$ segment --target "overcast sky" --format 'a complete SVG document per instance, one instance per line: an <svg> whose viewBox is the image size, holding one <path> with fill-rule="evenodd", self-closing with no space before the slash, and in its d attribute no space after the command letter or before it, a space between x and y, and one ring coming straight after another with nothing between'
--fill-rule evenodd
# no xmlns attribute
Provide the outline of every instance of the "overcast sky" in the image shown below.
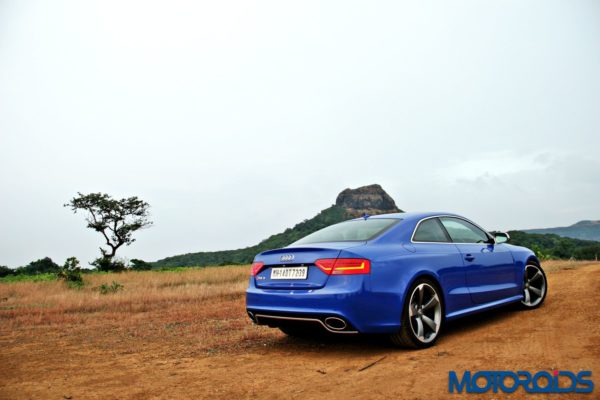
<svg viewBox="0 0 600 400"><path fill-rule="evenodd" d="M60 263L73 254L85 263L98 256L101 236L85 228L84 218L61 206L78 192L105 192L118 197L137 195L150 203L155 226L138 234L138 241L120 253L125 257L152 260L186 252L236 248L251 245L329 207L342 189L379 182L403 210L438 210L462 213L490 229L532 228L568 225L583 219L600 219L600 1L348 1L61 1L0 1L0 265L18 266L48 255Z"/></svg>

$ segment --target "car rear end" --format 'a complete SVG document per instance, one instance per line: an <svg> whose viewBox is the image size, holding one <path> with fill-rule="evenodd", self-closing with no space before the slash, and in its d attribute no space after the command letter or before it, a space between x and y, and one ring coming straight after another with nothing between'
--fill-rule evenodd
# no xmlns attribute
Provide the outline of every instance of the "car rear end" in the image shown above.
<svg viewBox="0 0 600 400"><path fill-rule="evenodd" d="M385 264L374 261L379 250L377 242L399 222L400 218L382 217L366 217L335 224L313 233L285 248L263 252L256 257L252 267L252 274L247 292L247 309L249 317L256 323L284 329L291 324L318 327L330 332L344 334L364 332L386 332L398 326L398 317L395 313L393 305L398 302L399 295L390 290L378 291L374 287L373 272Z"/></svg>
<svg viewBox="0 0 600 400"><path fill-rule="evenodd" d="M281 327L298 324L320 327L330 332L339 333L358 333L357 323L361 318L361 313L366 311L362 299L369 275L371 266L370 260L360 257L352 251L363 246L364 242L358 243L322 243L317 246L284 248L265 252L257 256L253 264L247 296L247 309L249 317L258 324L264 324L274 327Z"/></svg>

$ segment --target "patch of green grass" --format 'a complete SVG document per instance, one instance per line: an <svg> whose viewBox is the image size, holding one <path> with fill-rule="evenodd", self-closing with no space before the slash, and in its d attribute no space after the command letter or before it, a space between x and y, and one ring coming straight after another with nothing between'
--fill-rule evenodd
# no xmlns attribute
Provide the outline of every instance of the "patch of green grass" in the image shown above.
<svg viewBox="0 0 600 400"><path fill-rule="evenodd" d="M42 274L37 274L33 275L23 274L11 275L0 278L0 283L24 282L28 281L35 282L51 281L55 281L57 278L56 274L52 273L44 273Z"/></svg>
<svg viewBox="0 0 600 400"><path fill-rule="evenodd" d="M73 281L66 281L67 287L71 289L80 289L84 288L85 284L83 281L84 280L75 280Z"/></svg>
<svg viewBox="0 0 600 400"><path fill-rule="evenodd" d="M103 283L95 289L99 291L102 295L103 294L115 293L121 290L125 287L121 284L115 281L113 281L111 285L107 284L108 283Z"/></svg>

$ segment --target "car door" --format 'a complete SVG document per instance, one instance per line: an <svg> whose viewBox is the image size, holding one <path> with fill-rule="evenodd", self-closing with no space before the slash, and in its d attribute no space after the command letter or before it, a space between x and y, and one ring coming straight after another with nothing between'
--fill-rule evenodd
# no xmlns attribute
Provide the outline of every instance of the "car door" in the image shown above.
<svg viewBox="0 0 600 400"><path fill-rule="evenodd" d="M490 303L520 294L516 277L516 271L511 251L504 245L490 242L491 237L483 230L467 220L455 217L440 217L441 222L450 237L462 255L465 269L467 283L473 302L479 304Z"/></svg>
<svg viewBox="0 0 600 400"><path fill-rule="evenodd" d="M421 220L416 227L411 240L415 255L422 265L436 270L444 293L446 302L445 307L447 316L473 305L466 282L465 271L460 251L452 242L438 219L434 217Z"/></svg>

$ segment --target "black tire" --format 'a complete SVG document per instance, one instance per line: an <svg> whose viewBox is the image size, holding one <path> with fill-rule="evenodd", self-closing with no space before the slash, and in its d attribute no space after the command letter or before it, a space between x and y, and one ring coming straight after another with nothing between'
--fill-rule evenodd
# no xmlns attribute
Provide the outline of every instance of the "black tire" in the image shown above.
<svg viewBox="0 0 600 400"><path fill-rule="evenodd" d="M524 270L524 274L523 278L524 282L524 289L523 287L524 299L519 303L521 310L532 310L540 307L543 303L546 297L548 290L548 284L546 276L541 266L537 262L529 261ZM541 291L541 296L536 292Z"/></svg>
<svg viewBox="0 0 600 400"><path fill-rule="evenodd" d="M433 346L441 331L444 320L443 309L444 311L443 299L441 295L441 291L436 283L426 278L422 278L417 280L409 289L402 312L400 332L390 335L390 339L393 344L397 346L416 349L425 348ZM415 309L414 295L419 296L418 290L421 288L427 289L427 297L421 297L421 309ZM433 293L437 300L437 304L424 310L423 305L428 306L430 300L434 298ZM437 326L435 330L424 321L425 316ZM419 324L422 337L417 336ZM413 311L411 314L411 301L413 301ZM416 320L421 319L420 323Z"/></svg>

